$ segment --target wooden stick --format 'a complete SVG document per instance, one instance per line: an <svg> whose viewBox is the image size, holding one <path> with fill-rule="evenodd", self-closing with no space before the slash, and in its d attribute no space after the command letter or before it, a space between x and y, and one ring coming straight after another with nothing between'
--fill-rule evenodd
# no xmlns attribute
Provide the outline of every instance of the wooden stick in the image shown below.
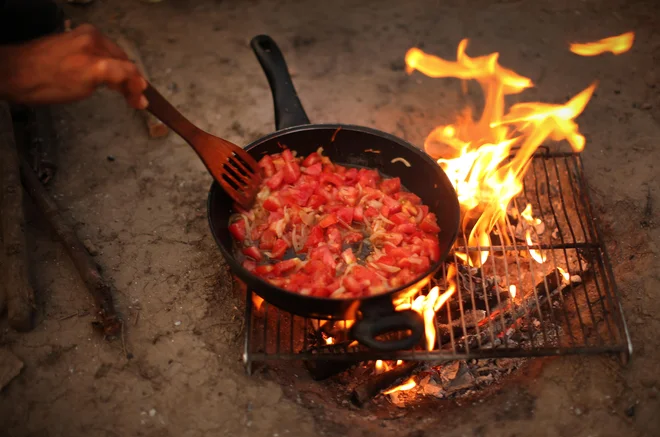
<svg viewBox="0 0 660 437"><path fill-rule="evenodd" d="M117 41L117 43L126 53L131 61L135 63L138 69L145 79L150 82L149 76L141 56L135 44L124 36L120 36ZM148 132L150 138L158 138L166 136L169 131L168 127L157 118L147 111L140 111L144 117Z"/></svg>
<svg viewBox="0 0 660 437"><path fill-rule="evenodd" d="M20 181L20 161L15 141L11 114L6 104L0 102L0 185L2 189L0 206L4 257L3 263L4 271L2 278L4 284L8 310L9 325L17 331L28 331L32 329L32 317L35 306L34 291L29 281L28 268L28 261L24 229L25 225L23 203L23 193Z"/></svg>
<svg viewBox="0 0 660 437"><path fill-rule="evenodd" d="M60 212L55 202L42 185L28 163L24 159L21 163L21 172L23 184L39 209L48 221L56 234L63 244L94 300L98 308L97 314L100 326L106 336L117 336L121 333L122 323L114 308L111 287L101 275L99 268L75 233L71 226L67 225L66 221Z"/></svg>
<svg viewBox="0 0 660 437"><path fill-rule="evenodd" d="M397 381L406 377L410 377L417 369L424 364L420 362L413 361L406 362L387 371L369 378L354 389L351 395L351 400L354 405L358 406L362 406L384 390L394 385Z"/></svg>

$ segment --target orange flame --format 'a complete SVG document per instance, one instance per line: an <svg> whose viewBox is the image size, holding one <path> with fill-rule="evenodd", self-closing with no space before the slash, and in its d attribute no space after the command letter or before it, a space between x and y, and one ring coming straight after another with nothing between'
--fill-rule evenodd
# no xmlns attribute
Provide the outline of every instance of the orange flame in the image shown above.
<svg viewBox="0 0 660 437"><path fill-rule="evenodd" d="M328 337L325 339L326 345L330 345L334 344L334 340L333 337Z"/></svg>
<svg viewBox="0 0 660 437"><path fill-rule="evenodd" d="M596 87L594 83L563 105L532 102L515 104L505 113L505 96L520 93L533 85L531 80L501 66L498 62L499 53L473 58L465 53L468 41L464 39L459 43L456 61L448 61L413 48L408 51L405 58L408 74L417 70L430 77L455 77L463 80L474 79L480 84L485 98L484 109L479 120L473 119L471 111L467 108L458 118L455 124L435 128L426 138L424 146L427 153L434 157L449 177L457 192L461 206L464 230L469 232L468 247L490 247L490 232L497 223L506 230L505 220L507 208L511 200L522 191L522 180L533 155L541 144L548 138L556 141L567 140L575 151L582 151L585 141L574 120L584 109ZM488 249L456 254L471 266L481 266L488 259ZM456 157L440 157L446 145L454 149ZM504 234L505 243L509 243L508 235ZM507 161L512 155L514 145L517 149L511 159Z"/></svg>
<svg viewBox="0 0 660 437"><path fill-rule="evenodd" d="M252 302L257 311L261 311L261 307L264 301L264 299L257 295L253 293L252 294Z"/></svg>
<svg viewBox="0 0 660 437"><path fill-rule="evenodd" d="M509 288L510 295L512 299L515 299L517 293L517 289L516 285L512 284L511 284Z"/></svg>
<svg viewBox="0 0 660 437"><path fill-rule="evenodd" d="M559 272L563 277L564 281L569 282L570 282L570 274L567 272L562 268L558 266L557 265L557 269Z"/></svg>
<svg viewBox="0 0 660 437"><path fill-rule="evenodd" d="M417 385L413 378L411 376L411 378L407 380L407 381L400 385L392 388L382 392L384 393L382 394L386 395L399 391L404 391L409 390L413 388Z"/></svg>
<svg viewBox="0 0 660 437"><path fill-rule="evenodd" d="M424 319L425 329L426 347L429 351L434 349L436 341L436 331L434 319L437 312L453 294L456 290L456 284L454 279L456 272L456 265L450 264L447 271L447 290L441 294L438 286L433 287L427 295L420 295L411 303L400 303L394 307L398 310L412 309L421 315Z"/></svg>
<svg viewBox="0 0 660 437"><path fill-rule="evenodd" d="M569 48L571 52L583 56L596 56L608 52L618 55L626 52L630 50L634 42L635 32L628 32L623 34L602 39L594 42L584 43L571 43Z"/></svg>

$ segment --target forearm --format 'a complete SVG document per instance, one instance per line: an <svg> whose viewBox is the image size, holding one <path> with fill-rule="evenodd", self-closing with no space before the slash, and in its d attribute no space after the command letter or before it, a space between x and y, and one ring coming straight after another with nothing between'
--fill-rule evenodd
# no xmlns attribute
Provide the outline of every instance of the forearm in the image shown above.
<svg viewBox="0 0 660 437"><path fill-rule="evenodd" d="M17 72L16 63L16 57L18 53L17 47L12 45L4 45L0 47L0 100L13 101L16 97L17 93L16 92L19 85L17 82L17 78L21 73Z"/></svg>

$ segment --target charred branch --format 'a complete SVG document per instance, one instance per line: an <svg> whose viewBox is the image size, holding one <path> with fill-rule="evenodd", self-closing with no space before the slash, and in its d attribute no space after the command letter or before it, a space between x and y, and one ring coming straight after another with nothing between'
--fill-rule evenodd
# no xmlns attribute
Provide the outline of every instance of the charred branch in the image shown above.
<svg viewBox="0 0 660 437"><path fill-rule="evenodd" d="M358 361L352 360L345 361L333 360L324 360L316 358L312 360L305 360L303 363L314 380L318 381L326 379L341 373L347 370L358 363ZM323 354L332 355L343 355L348 353L348 346L351 342L347 341L341 343L326 345L311 347L308 352L322 356Z"/></svg>
<svg viewBox="0 0 660 437"><path fill-rule="evenodd" d="M118 336L121 330L121 322L114 308L111 287L104 279L101 274L99 268L73 230L68 224L60 212L56 203L47 192L27 162L23 161L21 165L21 172L23 184L38 208L43 214L60 240L63 244L97 306L98 323L104 334L110 336Z"/></svg>
<svg viewBox="0 0 660 437"><path fill-rule="evenodd" d="M355 388L351 395L351 402L357 406L363 406L372 399L383 391L392 386L399 381L409 377L419 368L424 364L422 363L413 361L404 363L380 374L372 376Z"/></svg>

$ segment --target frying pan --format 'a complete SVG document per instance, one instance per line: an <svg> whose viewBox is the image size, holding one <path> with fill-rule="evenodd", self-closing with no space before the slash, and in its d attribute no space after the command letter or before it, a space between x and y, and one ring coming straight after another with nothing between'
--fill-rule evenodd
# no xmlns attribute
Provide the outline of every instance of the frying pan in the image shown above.
<svg viewBox="0 0 660 437"><path fill-rule="evenodd" d="M455 240L458 232L460 210L456 192L443 170L424 152L399 138L371 128L344 124L311 124L301 105L282 54L275 42L265 34L252 39L251 46L265 73L272 91L277 131L249 144L244 149L258 160L265 155L281 152L283 145L298 152L298 156L306 156L322 146L325 154L335 163L377 169L385 176L400 177L403 186L420 197L438 219L440 256L428 271L410 283L379 295L352 299L335 299L301 295L273 285L247 271L234 255L232 237L228 229L230 217L233 213L231 200L216 182L212 184L208 198L208 217L211 231L230 268L251 290L276 307L300 316L323 319L355 319L350 335L361 344L377 350L388 351L413 348L420 341L424 331L423 319L413 310L395 311L392 302L394 298L422 284L437 272ZM385 340L376 338L384 333L408 331L406 336ZM409 167L395 158L403 158L409 163Z"/></svg>

